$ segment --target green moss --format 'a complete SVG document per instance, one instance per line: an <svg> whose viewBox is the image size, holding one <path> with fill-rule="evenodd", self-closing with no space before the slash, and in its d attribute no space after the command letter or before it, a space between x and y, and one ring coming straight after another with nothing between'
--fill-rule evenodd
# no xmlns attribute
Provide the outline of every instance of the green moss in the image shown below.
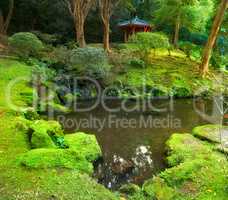
<svg viewBox="0 0 228 200"><path fill-rule="evenodd" d="M154 177L154 178L145 182L143 186L143 191L146 195L147 196L153 199L165 200L169 200L174 199L175 195L175 190L170 187L168 187L164 180L158 177Z"/></svg>
<svg viewBox="0 0 228 200"><path fill-rule="evenodd" d="M31 142L31 146L33 149L40 148L56 148L56 147L50 136L48 135L46 131L39 130L41 131L36 131L32 133Z"/></svg>
<svg viewBox="0 0 228 200"><path fill-rule="evenodd" d="M19 158L21 164L29 168L63 168L74 169L91 174L92 174L93 170L93 168L92 164L87 161L83 156L76 152L75 151L58 149L36 149L28 152L21 156L20 160Z"/></svg>
<svg viewBox="0 0 228 200"><path fill-rule="evenodd" d="M34 121L30 126L30 127L32 130L33 131L30 137L31 137L31 144L32 148L56 148L56 146L54 142L56 141L56 138L64 136L62 127L61 126L58 122L54 121L36 120L38 121Z"/></svg>
<svg viewBox="0 0 228 200"><path fill-rule="evenodd" d="M194 158L198 158L198 157L207 159L208 155L212 153L212 148L210 148L206 145L202 144L202 142L190 134L173 134L166 144L168 152L167 163L168 161L169 166L175 166L188 160L192 160Z"/></svg>
<svg viewBox="0 0 228 200"><path fill-rule="evenodd" d="M212 76L204 79L199 75L198 70L198 63L185 58L185 56L182 52L176 51L172 51L172 56L168 56L168 51L157 50L156 56L151 55L149 65L144 68L136 68L130 65L125 66L127 73L123 74L117 74L114 83L121 83L123 88L131 87L134 89L136 89L143 94L141 89L145 86L155 90L154 96L167 96L167 93L175 96L180 97L193 96L195 92L202 88L207 88L206 94L211 95L216 92L221 91L215 83L215 79L220 75L215 71L211 70ZM162 92L156 92L156 89L160 89L160 87ZM218 85L222 88L222 84Z"/></svg>
<svg viewBox="0 0 228 200"><path fill-rule="evenodd" d="M25 118L25 119L30 120L36 120L40 119L40 117L36 110L34 108L30 107L31 108L27 108L23 113L23 114Z"/></svg>
<svg viewBox="0 0 228 200"><path fill-rule="evenodd" d="M44 132L48 133L49 136L64 136L63 130L61 124L60 126L59 122L55 121L48 121L42 120L38 120L36 121L31 125L31 129L35 132Z"/></svg>
<svg viewBox="0 0 228 200"><path fill-rule="evenodd" d="M189 134L174 134L167 143L169 154L168 161L172 168L169 168L162 172L159 176L166 182L168 186L174 188L177 194L176 199L215 199L217 200L222 199L226 199L226 195L227 193L225 189L228 183L226 175L228 171L228 163L225 156L213 150L214 146L198 139L193 136Z"/></svg>
<svg viewBox="0 0 228 200"><path fill-rule="evenodd" d="M89 161L92 162L96 160L100 157L102 156L101 150L99 144L98 144L95 136L83 133L79 132L81 133L70 134L65 136L65 140L70 149L80 153L82 155Z"/></svg>
<svg viewBox="0 0 228 200"><path fill-rule="evenodd" d="M207 140L214 143L224 143L228 142L228 128L224 126L218 125L208 124L210 125L199 126L194 128L193 131L193 135L200 138L200 139Z"/></svg>
<svg viewBox="0 0 228 200"><path fill-rule="evenodd" d="M136 193L140 193L141 192L141 188L137 185L131 183L121 186L121 188L119 190L121 193L132 196L136 194Z"/></svg>

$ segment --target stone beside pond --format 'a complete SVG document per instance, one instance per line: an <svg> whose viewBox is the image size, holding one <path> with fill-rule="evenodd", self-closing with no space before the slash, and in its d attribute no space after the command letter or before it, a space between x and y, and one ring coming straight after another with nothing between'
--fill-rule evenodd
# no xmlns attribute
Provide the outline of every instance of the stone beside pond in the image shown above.
<svg viewBox="0 0 228 200"><path fill-rule="evenodd" d="M203 125L205 126L200 126L193 129L193 135L203 140L206 140L212 143L216 144L215 147L218 150L227 154L228 150L228 128L227 126L217 125Z"/></svg>

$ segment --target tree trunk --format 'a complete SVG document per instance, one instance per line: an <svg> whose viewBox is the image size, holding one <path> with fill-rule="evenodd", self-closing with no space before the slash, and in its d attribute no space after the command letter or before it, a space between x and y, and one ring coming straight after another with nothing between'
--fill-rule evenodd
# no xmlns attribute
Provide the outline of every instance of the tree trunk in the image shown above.
<svg viewBox="0 0 228 200"><path fill-rule="evenodd" d="M178 14L176 21L175 28L174 43L174 47L177 48L178 48L179 35L180 27L180 14Z"/></svg>
<svg viewBox="0 0 228 200"><path fill-rule="evenodd" d="M4 30L4 20L3 15L0 9L0 35L3 34Z"/></svg>
<svg viewBox="0 0 228 200"><path fill-rule="evenodd" d="M228 5L228 0L222 0L220 5L217 11L217 13L214 20L209 38L208 39L206 46L205 46L202 58L202 62L200 67L200 71L204 77L209 71L209 64L213 48L213 47L215 44L220 28L221 25L223 20L224 15Z"/></svg>
<svg viewBox="0 0 228 200"><path fill-rule="evenodd" d="M7 34L7 32L11 19L13 14L14 4L14 0L10 0L9 3L9 7L8 14L4 20L4 16L3 13L0 9L0 34L5 35Z"/></svg>
<svg viewBox="0 0 228 200"><path fill-rule="evenodd" d="M103 37L104 49L108 52L110 52L110 27L109 20L107 20L104 24L104 33Z"/></svg>
<svg viewBox="0 0 228 200"><path fill-rule="evenodd" d="M84 21L81 17L75 24L76 37L79 47L82 48L86 47L85 37L84 32Z"/></svg>

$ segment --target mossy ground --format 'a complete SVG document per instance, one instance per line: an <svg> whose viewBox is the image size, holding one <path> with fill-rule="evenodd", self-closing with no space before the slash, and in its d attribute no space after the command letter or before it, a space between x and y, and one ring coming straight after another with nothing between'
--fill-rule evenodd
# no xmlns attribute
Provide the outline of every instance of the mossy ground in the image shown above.
<svg viewBox="0 0 228 200"><path fill-rule="evenodd" d="M192 199L197 200L223 200L227 199L228 173L228 162L226 156L214 150L213 145L206 142L202 141L190 134L174 134L167 143L168 149L169 150L168 163L172 167L167 169L159 174L161 181L151 180L151 183L145 183L144 188L148 194L155 198L166 200L177 199L184 200L188 200Z"/></svg>
<svg viewBox="0 0 228 200"><path fill-rule="evenodd" d="M0 96L0 200L15 200L13 199L28 200L38 199L41 200L57 199L76 200L107 200L118 199L116 196L94 181L87 175L74 170L55 169L31 169L29 170L22 166L18 165L17 157L29 151L29 143L27 135L23 129L19 130L15 127L18 121L17 115L18 116L17 112L12 111L5 100L5 93L1 91ZM4 92L10 81L22 76L27 77L29 80L31 73L31 67L13 60L0 59L0 90ZM22 92L28 91L28 95L32 92L27 81L22 81L15 86L12 91L13 101L16 105L26 106Z"/></svg>
<svg viewBox="0 0 228 200"><path fill-rule="evenodd" d="M149 62L144 68L140 67L136 67L129 65L124 66L124 73L118 73L114 79L116 84L120 84L124 87L130 87L135 95L141 95L141 89L146 88L145 93L149 92L154 91L153 96L163 96L172 95L180 97L192 96L196 94L198 90L204 88L207 95L215 94L220 91L225 91L225 81L223 85L217 83L220 78L221 72L214 70L211 66L211 74L207 78L203 78L199 73L199 62L195 60L189 60L183 52L179 51L172 51L171 56L169 56L167 50L156 50L156 54L151 53L148 60ZM133 90L136 89L136 92Z"/></svg>

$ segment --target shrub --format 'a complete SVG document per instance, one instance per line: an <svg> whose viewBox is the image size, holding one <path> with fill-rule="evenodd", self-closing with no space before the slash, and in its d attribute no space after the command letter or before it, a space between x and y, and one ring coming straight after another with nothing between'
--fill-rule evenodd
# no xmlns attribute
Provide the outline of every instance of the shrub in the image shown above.
<svg viewBox="0 0 228 200"><path fill-rule="evenodd" d="M54 34L43 33L39 31L33 31L32 33L36 35L43 43L48 44L56 44L58 42L59 38L59 36Z"/></svg>
<svg viewBox="0 0 228 200"><path fill-rule="evenodd" d="M183 52L184 50L185 55L186 53L187 58L191 58L191 56L194 50L197 46L194 44L190 42L181 42L179 43L179 47Z"/></svg>
<svg viewBox="0 0 228 200"><path fill-rule="evenodd" d="M10 46L15 54L20 57L24 58L28 58L29 56L33 57L37 57L41 51L44 47L42 42L37 38L37 36L31 33L27 32L21 32L15 34L11 37L9 38L9 42Z"/></svg>
<svg viewBox="0 0 228 200"><path fill-rule="evenodd" d="M170 45L169 42L168 38L165 34L161 33L152 33L146 32L148 33L143 32L142 33L138 33L133 36L130 40L130 42L136 44L138 48L138 51L142 59L146 60L149 53L150 53L151 49L164 48L168 49Z"/></svg>
<svg viewBox="0 0 228 200"><path fill-rule="evenodd" d="M108 62L108 58L107 55L104 50L100 48L88 47L86 48L79 48L75 49L71 52L71 56L70 61L71 69L69 70L72 70L77 73L80 73L81 75L93 77L93 78L102 79L106 77L110 71L111 67Z"/></svg>
<svg viewBox="0 0 228 200"><path fill-rule="evenodd" d="M143 60L135 58L134 58L130 60L129 63L131 66L140 68L144 68L145 66L145 62Z"/></svg>

